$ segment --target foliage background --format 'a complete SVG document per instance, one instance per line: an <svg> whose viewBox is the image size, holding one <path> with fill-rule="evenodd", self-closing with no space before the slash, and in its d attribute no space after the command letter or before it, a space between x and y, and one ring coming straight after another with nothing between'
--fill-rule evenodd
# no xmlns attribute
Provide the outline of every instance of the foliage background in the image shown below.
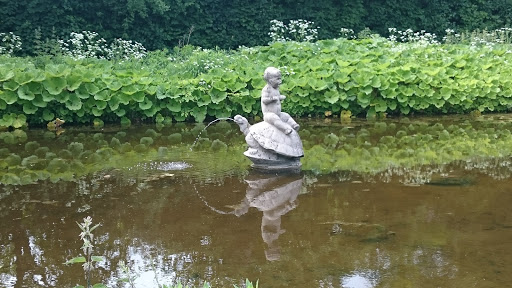
<svg viewBox="0 0 512 288"><path fill-rule="evenodd" d="M72 32L87 30L96 32L107 40L117 38L130 39L141 43L150 50L176 46L182 43L209 48L217 47L225 49L235 48L241 45L250 46L267 44L270 20L275 19L283 21L294 19L302 19L313 21L319 28L319 39L331 39L339 36L339 28L350 28L357 32L367 27L383 36L387 34L387 28L394 27L400 30L411 29L415 31L424 30L441 36L448 27L457 31L472 31L476 29L495 29L509 26L512 18L512 2L508 0L463 0L459 1L443 0L389 0L385 1L369 0L319 0L315 1L297 0L272 1L267 0L110 0L80 1L62 0L0 0L0 31L13 32L23 38L24 52L30 55L35 53L35 47L47 39L63 39ZM193 32L188 37L191 28Z"/></svg>

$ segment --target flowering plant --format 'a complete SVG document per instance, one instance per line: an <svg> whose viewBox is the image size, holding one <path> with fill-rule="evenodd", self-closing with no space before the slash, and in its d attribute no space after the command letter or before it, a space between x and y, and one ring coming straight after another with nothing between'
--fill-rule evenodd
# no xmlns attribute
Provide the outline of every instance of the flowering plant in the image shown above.
<svg viewBox="0 0 512 288"><path fill-rule="evenodd" d="M271 39L270 44L276 42L296 41L299 42L311 42L318 39L318 31L319 27L314 28L314 22L309 21L300 19L296 20L292 20L286 25L281 21L275 19L270 21L271 25L269 35Z"/></svg>
<svg viewBox="0 0 512 288"><path fill-rule="evenodd" d="M75 59L95 58L112 60L113 59L131 59L129 58L141 59L147 55L147 51L141 43L136 42L129 40L115 39L109 46L104 38L99 38L98 33L89 31L83 31L80 33L72 32L70 35L70 39L66 41L62 40L59 40L63 53Z"/></svg>
<svg viewBox="0 0 512 288"><path fill-rule="evenodd" d="M0 33L0 54L4 54L11 55L18 51L19 51L23 48L21 48L22 43L20 37L11 32L7 33Z"/></svg>

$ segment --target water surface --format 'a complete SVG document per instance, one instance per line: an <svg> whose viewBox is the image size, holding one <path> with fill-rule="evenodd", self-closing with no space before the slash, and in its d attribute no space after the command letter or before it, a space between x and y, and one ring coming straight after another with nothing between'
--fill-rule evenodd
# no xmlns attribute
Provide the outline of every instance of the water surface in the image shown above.
<svg viewBox="0 0 512 288"><path fill-rule="evenodd" d="M70 258L81 255L78 222L88 215L101 225L96 231L95 254L107 257L92 273L93 283L102 282L111 287L130 287L117 281L123 276L118 264L122 259L130 267L138 287L153 287L180 282L198 286L207 281L214 287L230 287L234 284L241 285L246 279L259 280L260 287L506 287L512 280L512 214L509 207L512 202L510 157L501 145L507 144L509 123L506 117L490 119L422 119L421 123L389 119L383 123L398 126L377 135L374 122L332 123L309 121L301 122L306 151L319 144L326 150L340 151L343 143L332 144L325 136L332 132L347 143L357 143L363 128L372 134L358 142L369 151L380 144L383 136L399 137L397 131L407 129L407 136L434 134L432 146L454 138L460 129L488 137L494 156L468 155L465 159L440 163L405 165L390 162L386 169L340 169L322 173L322 166L304 163L313 168L298 174L266 174L252 171L241 153L244 148L243 137L231 123L210 126L190 152L190 146L204 126L180 125L158 129L152 126L133 127L128 130L110 126L99 131L89 128L69 128L59 136L50 136L49 131L33 129L26 131L27 138L3 143L9 151L0 158L5 160L13 153L25 159L42 146L50 149L37 158L46 160L49 152L67 161L66 172L50 166L49 161L37 163L51 167L33 171L53 169L51 174L61 176L21 185L0 184L0 287L72 287L85 282L81 265L62 265ZM28 172L28 159L13 168L2 168L19 179L42 172ZM430 128L420 133L419 127L433 127L440 122L451 137L444 140ZM132 152L117 155L120 148L112 138L118 139L120 145L131 142ZM84 144L79 153L74 154L73 142ZM145 141L147 148L134 153L135 147ZM95 163L93 153L103 153L105 157ZM227 147L212 145L216 139L227 143ZM176 133L183 135L179 141L171 137ZM110 157L118 157L115 165L109 162ZM326 152L330 158L336 158L335 152ZM72 156L57 150L68 149ZM70 164L76 160L84 165Z"/></svg>

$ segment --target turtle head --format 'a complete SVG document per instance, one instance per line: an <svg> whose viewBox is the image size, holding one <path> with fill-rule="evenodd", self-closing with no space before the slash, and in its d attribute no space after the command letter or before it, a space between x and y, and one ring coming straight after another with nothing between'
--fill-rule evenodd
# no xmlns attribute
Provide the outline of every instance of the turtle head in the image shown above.
<svg viewBox="0 0 512 288"><path fill-rule="evenodd" d="M242 125L248 125L248 120L244 117L240 115L236 115L235 117L234 115L234 122L241 126Z"/></svg>
<svg viewBox="0 0 512 288"><path fill-rule="evenodd" d="M236 115L235 117L234 115L234 122L239 125L241 132L245 135L247 135L250 125L247 119L244 117L240 115Z"/></svg>

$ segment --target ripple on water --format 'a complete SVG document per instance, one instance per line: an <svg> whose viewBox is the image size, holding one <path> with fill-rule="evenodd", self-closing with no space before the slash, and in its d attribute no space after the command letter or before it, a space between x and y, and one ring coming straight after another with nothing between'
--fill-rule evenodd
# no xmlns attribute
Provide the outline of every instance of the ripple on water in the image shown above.
<svg viewBox="0 0 512 288"><path fill-rule="evenodd" d="M185 162L156 162L155 165L157 170L166 171L183 170L192 166L192 165L189 164Z"/></svg>
<svg viewBox="0 0 512 288"><path fill-rule="evenodd" d="M165 161L154 161L150 162L140 162L135 165L128 167L123 171L125 171L124 176L127 177L145 178L153 176L157 176L163 173L174 171L182 171L188 168L192 167L192 165L186 162L182 161L171 161L173 162Z"/></svg>
<svg viewBox="0 0 512 288"><path fill-rule="evenodd" d="M155 161L153 162L145 162L139 163L130 169L131 170L153 171L170 171L183 170L188 168L192 166L191 164L184 162L180 161L176 162Z"/></svg>

